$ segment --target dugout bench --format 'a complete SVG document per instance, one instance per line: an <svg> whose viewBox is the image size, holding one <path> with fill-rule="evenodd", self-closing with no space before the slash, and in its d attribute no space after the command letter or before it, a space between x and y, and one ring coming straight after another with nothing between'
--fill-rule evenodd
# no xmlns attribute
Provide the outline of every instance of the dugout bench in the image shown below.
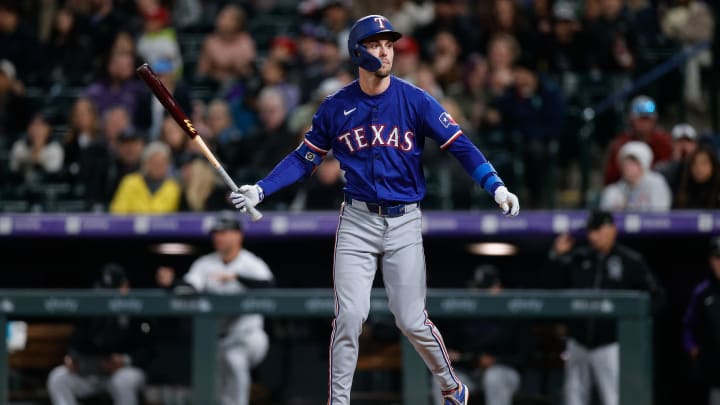
<svg viewBox="0 0 720 405"><path fill-rule="evenodd" d="M193 318L192 382L192 397L195 404L207 403L213 392L214 350L220 316L244 313L260 313L268 317L329 318L333 316L334 302L331 289L273 289L252 292L239 296L173 295L161 290L145 290L122 295L111 292L80 290L0 290L0 327L4 330L9 319L27 319L33 317L56 317L61 318L105 315L188 316ZM432 318L502 317L560 319L590 316L617 319L620 344L620 405L652 405L652 321L649 299L645 293L625 291L604 292L580 290L547 291L537 290L510 290L496 295L453 289L430 289L427 298L427 310ZM407 340L402 338L402 389L404 405L420 405L429 403L430 376L424 364ZM8 403L8 356L6 344L0 344L0 403ZM372 292L371 313L389 313L385 291L377 289Z"/></svg>

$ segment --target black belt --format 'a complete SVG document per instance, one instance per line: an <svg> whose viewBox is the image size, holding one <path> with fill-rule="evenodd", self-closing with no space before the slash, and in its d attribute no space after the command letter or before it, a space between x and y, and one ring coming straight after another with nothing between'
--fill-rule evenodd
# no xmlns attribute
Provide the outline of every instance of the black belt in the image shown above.
<svg viewBox="0 0 720 405"><path fill-rule="evenodd" d="M358 207L383 217L398 217L404 215L409 212L418 207L418 203L376 203L360 201L346 196L345 201L348 205Z"/></svg>

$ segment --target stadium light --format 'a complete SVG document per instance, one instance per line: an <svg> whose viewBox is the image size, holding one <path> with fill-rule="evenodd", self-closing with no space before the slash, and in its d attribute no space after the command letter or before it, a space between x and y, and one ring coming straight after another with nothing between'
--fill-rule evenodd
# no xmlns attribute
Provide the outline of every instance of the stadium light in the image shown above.
<svg viewBox="0 0 720 405"><path fill-rule="evenodd" d="M475 255L490 256L509 256L517 254L518 249L517 246L509 243L491 242L481 242L469 244L467 248L469 252Z"/></svg>

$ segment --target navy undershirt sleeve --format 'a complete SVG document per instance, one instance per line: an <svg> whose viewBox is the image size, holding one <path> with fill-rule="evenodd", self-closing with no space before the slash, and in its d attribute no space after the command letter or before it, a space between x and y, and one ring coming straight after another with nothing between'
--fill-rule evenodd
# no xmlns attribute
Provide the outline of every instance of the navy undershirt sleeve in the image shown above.
<svg viewBox="0 0 720 405"><path fill-rule="evenodd" d="M278 163L269 174L257 183L263 190L266 197L283 188L295 183L311 174L315 167L315 164L301 157L296 150L286 156L283 160Z"/></svg>

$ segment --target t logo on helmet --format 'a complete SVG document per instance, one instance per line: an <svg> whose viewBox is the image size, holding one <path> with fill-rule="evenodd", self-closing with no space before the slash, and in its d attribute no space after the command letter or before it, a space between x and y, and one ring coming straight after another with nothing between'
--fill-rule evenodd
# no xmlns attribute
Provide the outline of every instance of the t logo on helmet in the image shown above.
<svg viewBox="0 0 720 405"><path fill-rule="evenodd" d="M374 20L379 26L381 29L385 29L384 20L384 18L380 17L375 17Z"/></svg>

